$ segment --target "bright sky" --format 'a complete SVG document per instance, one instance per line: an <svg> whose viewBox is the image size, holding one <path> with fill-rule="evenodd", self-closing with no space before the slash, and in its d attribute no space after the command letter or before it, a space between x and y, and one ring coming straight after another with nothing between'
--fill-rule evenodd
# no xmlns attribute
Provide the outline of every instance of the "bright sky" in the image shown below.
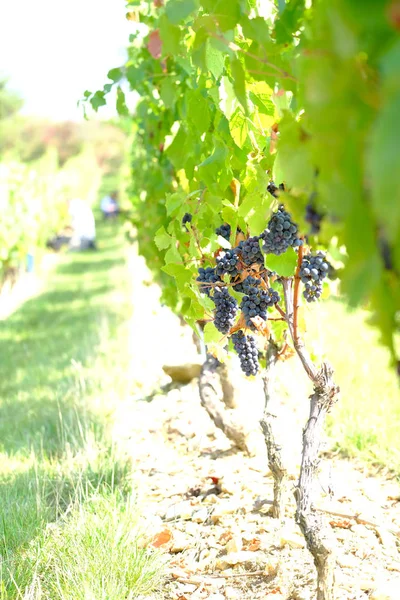
<svg viewBox="0 0 400 600"><path fill-rule="evenodd" d="M125 55L125 49L132 26L125 18L125 0L0 0L0 74L9 77L10 87L21 94L25 101L23 112L30 115L45 116L54 119L82 119L82 110L76 106L86 89L93 91L102 87L107 81L106 75L108 70L123 63Z"/></svg>

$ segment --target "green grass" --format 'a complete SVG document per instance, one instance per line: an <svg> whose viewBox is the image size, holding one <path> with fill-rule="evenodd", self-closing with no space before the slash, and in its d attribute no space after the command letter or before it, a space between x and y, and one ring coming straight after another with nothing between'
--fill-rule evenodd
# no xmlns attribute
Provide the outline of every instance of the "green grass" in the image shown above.
<svg viewBox="0 0 400 600"><path fill-rule="evenodd" d="M1 600L28 599L64 600L89 599L119 600L145 594L159 587L162 569L161 557L141 547L138 523L138 510L134 500L129 462L122 444L114 439L113 430L118 404L128 397L132 383L129 378L126 322L131 310L124 263L124 244L113 227L102 225L100 229L99 252L64 254L54 272L50 273L45 293L28 301L5 321L0 322L0 508L0 596Z"/></svg>
<svg viewBox="0 0 400 600"><path fill-rule="evenodd" d="M380 465L385 465L400 475L400 391L396 374L390 364L389 353L379 344L376 330L367 324L368 313L362 310L350 311L338 300L331 299L312 306L306 313L308 331L307 340L312 347L316 358L326 358L334 365L336 373L335 378L341 389L341 396L339 401L334 407L328 423L328 431L334 446L347 456L356 456Z"/></svg>

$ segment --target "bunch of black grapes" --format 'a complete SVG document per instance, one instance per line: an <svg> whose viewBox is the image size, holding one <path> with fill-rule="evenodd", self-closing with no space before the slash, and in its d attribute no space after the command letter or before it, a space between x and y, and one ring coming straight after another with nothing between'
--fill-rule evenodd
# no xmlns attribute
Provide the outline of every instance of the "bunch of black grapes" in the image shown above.
<svg viewBox="0 0 400 600"><path fill-rule="evenodd" d="M231 226L228 224L225 223L223 224L215 230L215 232L216 234L221 236L227 240L229 241L231 233Z"/></svg>
<svg viewBox="0 0 400 600"><path fill-rule="evenodd" d="M237 300L230 295L226 287L222 288L217 287L214 292L213 299L216 308L214 320L215 327L223 334L227 334L233 326L238 309Z"/></svg>
<svg viewBox="0 0 400 600"><path fill-rule="evenodd" d="M245 335L241 330L232 335L232 340L235 350L239 357L241 368L246 376L256 375L259 369L258 354L258 350L255 338L250 335Z"/></svg>
<svg viewBox="0 0 400 600"><path fill-rule="evenodd" d="M298 236L298 226L292 221L289 213L285 211L282 204L272 216L265 231L261 234L260 238L264 241L263 249L266 254L271 253L277 255L283 254L290 247L296 248L302 245L302 241Z"/></svg>
<svg viewBox="0 0 400 600"><path fill-rule="evenodd" d="M306 210L305 221L311 225L310 234L318 234L321 228L321 223L324 216L318 212L312 202L306 205Z"/></svg>
<svg viewBox="0 0 400 600"><path fill-rule="evenodd" d="M237 276L239 272L238 268L239 266L239 251L237 247L232 249L223 251L216 259L216 272L219 277L222 277L225 273L233 277Z"/></svg>
<svg viewBox="0 0 400 600"><path fill-rule="evenodd" d="M240 242L238 246L241 256L242 260L245 265L249 266L255 263L263 265L265 260L261 251L259 242L260 238L259 236L254 236Z"/></svg>
<svg viewBox="0 0 400 600"><path fill-rule="evenodd" d="M246 326L253 330L257 329L251 319L260 316L265 322L267 319L267 308L273 306L280 301L279 293L271 288L267 290L261 289L259 280L254 280L257 282L246 288L246 294L243 298L240 306L245 318Z"/></svg>
<svg viewBox="0 0 400 600"><path fill-rule="evenodd" d="M322 280L327 277L330 266L323 252L318 252L315 254L309 254L304 257L301 264L299 275L305 287L303 294L304 298L309 302L313 302L320 298L322 291Z"/></svg>
<svg viewBox="0 0 400 600"><path fill-rule="evenodd" d="M209 297L212 290L215 284L221 281L219 276L216 273L216 269L211 267L204 268L200 267L198 270L198 276L196 281L200 283L199 287L201 292L205 294Z"/></svg>

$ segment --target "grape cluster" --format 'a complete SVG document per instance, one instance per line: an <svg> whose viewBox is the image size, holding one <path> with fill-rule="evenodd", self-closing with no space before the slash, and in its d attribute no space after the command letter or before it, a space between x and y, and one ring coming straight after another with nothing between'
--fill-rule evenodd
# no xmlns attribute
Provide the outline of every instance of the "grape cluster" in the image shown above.
<svg viewBox="0 0 400 600"><path fill-rule="evenodd" d="M260 280L257 279L252 277L253 276L248 276L247 278L242 281L233 284L234 286L234 290L237 292L247 294L251 288L255 287L259 285L260 285Z"/></svg>
<svg viewBox="0 0 400 600"><path fill-rule="evenodd" d="M259 281L258 285L248 289L247 294L243 298L240 306L245 318L246 326L253 330L257 329L251 319L255 317L260 316L265 322L267 319L267 309L280 301L279 293L271 288L268 290L259 289Z"/></svg>
<svg viewBox="0 0 400 600"><path fill-rule="evenodd" d="M277 211L272 216L268 224L267 228L260 237L264 240L263 249L265 253L272 253L276 255L279 255L283 253L290 247L297 247L302 245L302 241L298 237L298 228L296 224L292 222L290 214L281 205Z"/></svg>
<svg viewBox="0 0 400 600"><path fill-rule="evenodd" d="M192 220L192 214L188 213L185 213L182 219L182 226L184 226L187 231L187 227L186 224L191 222Z"/></svg>
<svg viewBox="0 0 400 600"><path fill-rule="evenodd" d="M324 216L318 213L313 204L309 203L306 207L306 211L305 220L307 222L311 225L311 234L315 234L319 232L321 227L321 223Z"/></svg>
<svg viewBox="0 0 400 600"><path fill-rule="evenodd" d="M231 296L230 296L227 288L220 288L216 287L213 298L216 309L214 323L216 328L223 334L227 334L232 327L237 313L238 307L236 300Z"/></svg>
<svg viewBox="0 0 400 600"><path fill-rule="evenodd" d="M219 277L223 276L224 274L228 274L234 278L238 273L238 264L239 260L238 253L238 249L234 247L234 249L223 251L217 258L216 272Z"/></svg>
<svg viewBox="0 0 400 600"><path fill-rule="evenodd" d="M220 279L216 273L215 268L210 267L204 268L200 267L198 270L199 275L196 280L201 284L199 287L201 292L210 297L210 292L214 286L206 284L214 284L220 281Z"/></svg>
<svg viewBox="0 0 400 600"><path fill-rule="evenodd" d="M312 302L318 299L322 293L322 281L328 274L330 265L326 260L325 254L322 252L318 252L313 255L311 254L304 257L301 264L299 275L305 287L303 294L304 298L309 302Z"/></svg>
<svg viewBox="0 0 400 600"><path fill-rule="evenodd" d="M231 233L231 226L228 224L224 223L224 224L217 228L215 231L216 234L221 236L227 240L229 241Z"/></svg>
<svg viewBox="0 0 400 600"><path fill-rule="evenodd" d="M268 184L267 188L267 191L272 195L277 198L279 194L276 192L279 192L279 190L284 191L285 188L283 183L279 184L279 187L278 187L272 181Z"/></svg>
<svg viewBox="0 0 400 600"><path fill-rule="evenodd" d="M255 338L250 335L246 336L241 330L232 335L232 340L235 350L239 357L242 371L248 376L257 374L259 368L258 355L258 351Z"/></svg>
<svg viewBox="0 0 400 600"><path fill-rule="evenodd" d="M240 251L242 260L245 265L249 266L255 263L260 264L264 264L264 258L260 248L259 242L260 236L255 236L240 242L238 247Z"/></svg>

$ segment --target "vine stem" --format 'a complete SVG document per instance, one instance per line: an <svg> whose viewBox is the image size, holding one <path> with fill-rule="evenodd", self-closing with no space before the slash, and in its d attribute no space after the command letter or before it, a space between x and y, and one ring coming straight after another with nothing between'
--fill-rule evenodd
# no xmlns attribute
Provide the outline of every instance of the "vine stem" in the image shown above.
<svg viewBox="0 0 400 600"><path fill-rule="evenodd" d="M300 271L303 258L304 250L303 244L298 248L298 253L297 264L294 279L293 302L293 339L295 345L298 340L298 318L299 300L300 278Z"/></svg>

